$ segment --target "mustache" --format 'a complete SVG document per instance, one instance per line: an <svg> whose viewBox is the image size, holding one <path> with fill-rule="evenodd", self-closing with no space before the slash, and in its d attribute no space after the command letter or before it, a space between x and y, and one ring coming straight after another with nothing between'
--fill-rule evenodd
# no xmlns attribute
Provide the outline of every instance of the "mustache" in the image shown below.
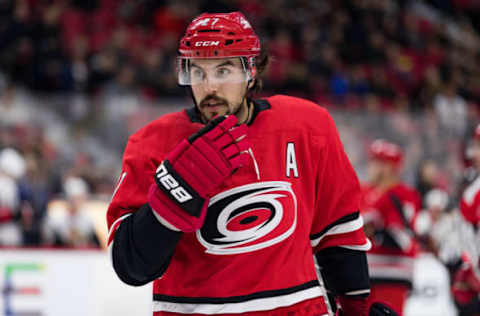
<svg viewBox="0 0 480 316"><path fill-rule="evenodd" d="M228 102L226 100L215 95L208 95L200 102L200 106L203 107L204 107L210 102L219 103L228 104Z"/></svg>

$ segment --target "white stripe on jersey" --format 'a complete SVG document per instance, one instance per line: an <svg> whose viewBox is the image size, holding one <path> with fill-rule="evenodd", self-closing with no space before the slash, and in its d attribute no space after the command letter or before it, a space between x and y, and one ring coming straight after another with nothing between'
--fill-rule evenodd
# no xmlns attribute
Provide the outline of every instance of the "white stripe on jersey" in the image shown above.
<svg viewBox="0 0 480 316"><path fill-rule="evenodd" d="M197 313L211 315L229 313L242 313L258 311L265 311L272 310L277 308L290 306L312 298L321 297L322 293L320 287L316 286L305 290L289 294L265 298L253 299L248 301L236 303L216 304L202 304L176 303L160 301L153 301L153 312L158 312L163 311L184 314L192 314ZM323 316L328 316L328 314L324 314Z"/></svg>
<svg viewBox="0 0 480 316"><path fill-rule="evenodd" d="M127 213L120 217L116 220L114 222L111 226L109 231L108 234L108 239L106 240L110 240L111 234L113 234L115 232L119 225L121 221L128 217L129 216L133 214L131 213Z"/></svg>
<svg viewBox="0 0 480 316"><path fill-rule="evenodd" d="M368 294L370 293L370 289L365 289L361 290L357 290L349 292L346 292L345 295L355 296L357 295Z"/></svg>
<svg viewBox="0 0 480 316"><path fill-rule="evenodd" d="M326 232L322 235L318 237L315 239L311 240L311 243L312 247L316 247L324 237L331 235L341 234L355 231L363 227L363 220L362 216L360 216L354 220L336 225L331 228Z"/></svg>
<svg viewBox="0 0 480 316"><path fill-rule="evenodd" d="M476 180L468 186L464 192L463 197L463 199L468 206L471 206L474 201L475 197L480 190L480 176L478 176Z"/></svg>
<svg viewBox="0 0 480 316"><path fill-rule="evenodd" d="M370 250L372 245L368 237L365 243L366 244L360 245L343 245L339 246L339 247L348 249L362 251L366 251Z"/></svg>

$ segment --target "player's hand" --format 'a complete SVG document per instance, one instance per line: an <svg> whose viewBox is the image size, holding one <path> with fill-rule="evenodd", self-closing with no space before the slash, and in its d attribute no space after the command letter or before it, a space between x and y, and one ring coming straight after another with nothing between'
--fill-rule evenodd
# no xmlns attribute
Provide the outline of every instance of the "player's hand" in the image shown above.
<svg viewBox="0 0 480 316"><path fill-rule="evenodd" d="M338 298L341 308L338 309L336 316L367 316L367 298L365 297L356 296L340 295Z"/></svg>
<svg viewBox="0 0 480 316"><path fill-rule="evenodd" d="M379 302L376 302L371 305L369 313L369 316L398 316L398 315L393 309L388 306L384 304Z"/></svg>
<svg viewBox="0 0 480 316"><path fill-rule="evenodd" d="M148 198L149 203L160 222L171 229L186 232L192 232L202 228L210 196L235 170L248 162L249 157L247 152L250 146L247 136L247 126L243 124L236 127L237 119L234 115L217 117L187 139L178 144L157 169L155 179L156 183L150 187Z"/></svg>

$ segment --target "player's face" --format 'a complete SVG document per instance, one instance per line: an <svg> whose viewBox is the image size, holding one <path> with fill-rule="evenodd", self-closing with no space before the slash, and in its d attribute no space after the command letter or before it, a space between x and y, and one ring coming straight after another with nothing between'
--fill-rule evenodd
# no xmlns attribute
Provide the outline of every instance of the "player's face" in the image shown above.
<svg viewBox="0 0 480 316"><path fill-rule="evenodd" d="M383 174L383 165L381 161L374 159L373 159L369 161L368 166L367 173L368 179L371 184L378 184L382 178Z"/></svg>
<svg viewBox="0 0 480 316"><path fill-rule="evenodd" d="M190 65L191 86L195 100L204 120L209 121L217 115L227 115L232 114L237 116L240 122L242 121L242 116L245 116L247 106L245 99L248 83L246 75L241 62L239 58L229 58L227 59L192 59Z"/></svg>
<svg viewBox="0 0 480 316"><path fill-rule="evenodd" d="M387 161L383 161L378 159L372 159L368 165L367 173L369 180L373 184L378 184L383 181L387 180L394 176L397 172L396 166L392 163Z"/></svg>

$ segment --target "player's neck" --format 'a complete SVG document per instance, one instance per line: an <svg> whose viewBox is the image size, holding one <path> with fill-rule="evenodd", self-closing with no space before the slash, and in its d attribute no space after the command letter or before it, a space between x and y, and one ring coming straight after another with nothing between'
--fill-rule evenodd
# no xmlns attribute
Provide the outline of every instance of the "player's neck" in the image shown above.
<svg viewBox="0 0 480 316"><path fill-rule="evenodd" d="M400 182L398 177L389 177L381 180L378 185L378 188L383 191L386 191L395 186Z"/></svg>
<svg viewBox="0 0 480 316"><path fill-rule="evenodd" d="M243 123L248 124L251 119L253 112L253 102L249 102L249 98L245 98L245 99L239 110L236 114L239 123Z"/></svg>

